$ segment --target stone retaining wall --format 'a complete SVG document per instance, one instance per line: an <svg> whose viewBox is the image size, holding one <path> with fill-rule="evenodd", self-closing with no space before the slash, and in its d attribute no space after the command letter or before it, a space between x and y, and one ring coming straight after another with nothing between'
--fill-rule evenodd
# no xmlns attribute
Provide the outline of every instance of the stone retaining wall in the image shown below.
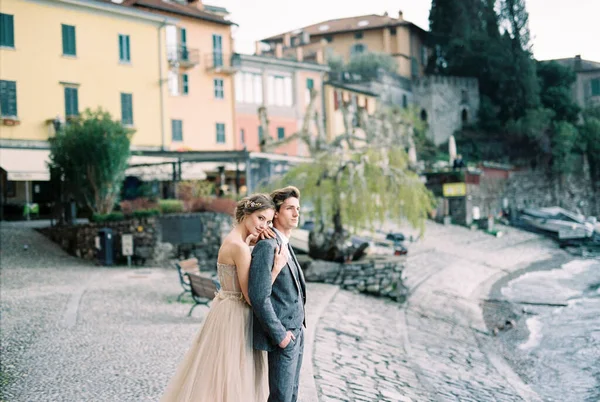
<svg viewBox="0 0 600 402"><path fill-rule="evenodd" d="M153 217L141 219L131 219L113 222L92 223L70 226L57 226L41 229L40 231L71 254L84 259L93 260L97 258L96 251L95 238L101 228L110 228L113 232L114 259L115 263L125 263L127 257L123 257L121 247L121 234L133 234L134 242L134 261L140 261L146 265L153 264L160 266L167 266L177 260L187 257L197 257L202 270L216 270L216 263L219 249L223 238L232 228L233 220L231 216L224 214L209 212L191 214L171 214L180 217L193 216L201 218L203 230L200 243L194 244L188 244L180 247L167 243L162 243L161 229L159 218Z"/></svg>
<svg viewBox="0 0 600 402"><path fill-rule="evenodd" d="M113 259L117 263L127 260L122 254L121 245L121 236L124 234L133 234L134 247L135 253L138 259L147 260L152 260L159 235L156 218L151 217L142 219L132 219L121 221L110 222L92 223L70 226L57 226L40 229L40 231L71 254L84 259L93 260L97 258L95 238L101 228L108 228L112 229L113 239Z"/></svg>
<svg viewBox="0 0 600 402"><path fill-rule="evenodd" d="M403 285L401 277L404 267L405 259L401 257L379 258L351 262L343 264L318 260L313 260L306 256L297 256L303 269L306 281L311 282L319 282L338 285L344 289L402 301L406 299L408 289Z"/></svg>

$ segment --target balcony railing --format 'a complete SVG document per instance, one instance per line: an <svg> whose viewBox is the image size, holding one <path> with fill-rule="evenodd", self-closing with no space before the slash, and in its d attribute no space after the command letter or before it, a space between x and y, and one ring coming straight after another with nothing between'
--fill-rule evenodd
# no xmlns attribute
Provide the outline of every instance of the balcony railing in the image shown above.
<svg viewBox="0 0 600 402"><path fill-rule="evenodd" d="M186 46L177 45L179 46L172 46L168 48L167 52L170 65L175 66L186 68L192 67L198 64L200 58L199 54L199 50L190 48Z"/></svg>
<svg viewBox="0 0 600 402"><path fill-rule="evenodd" d="M225 73L234 73L239 68L239 64L238 59L235 54L226 54L218 52L212 52L205 55L205 65L207 70L210 71Z"/></svg>

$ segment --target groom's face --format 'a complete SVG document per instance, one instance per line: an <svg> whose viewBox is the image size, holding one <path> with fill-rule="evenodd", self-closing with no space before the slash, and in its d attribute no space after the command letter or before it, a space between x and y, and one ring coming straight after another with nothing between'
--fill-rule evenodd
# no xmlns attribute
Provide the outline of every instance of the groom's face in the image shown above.
<svg viewBox="0 0 600 402"><path fill-rule="evenodd" d="M279 211L275 213L274 224L282 229L287 230L293 229L298 226L300 209L299 199L294 197L290 197L285 200L284 203L280 206Z"/></svg>

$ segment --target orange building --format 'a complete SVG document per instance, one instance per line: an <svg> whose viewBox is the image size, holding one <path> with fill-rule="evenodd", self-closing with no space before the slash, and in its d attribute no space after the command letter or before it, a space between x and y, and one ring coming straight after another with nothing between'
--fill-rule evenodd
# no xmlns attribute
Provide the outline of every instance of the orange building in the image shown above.
<svg viewBox="0 0 600 402"><path fill-rule="evenodd" d="M238 69L235 78L236 118L237 134L235 144L237 150L260 151L260 142L266 134L275 140L282 140L296 133L301 127L310 99L310 91L313 87L319 92L316 109L323 120L323 83L329 67L321 63L303 60L302 53L298 52L295 59L258 55L236 55L236 64ZM273 152L284 155L295 156L308 156L308 151L302 141L293 140L277 148ZM262 105L266 106L269 123L269 133L262 133L258 111ZM314 125L310 132L317 133Z"/></svg>

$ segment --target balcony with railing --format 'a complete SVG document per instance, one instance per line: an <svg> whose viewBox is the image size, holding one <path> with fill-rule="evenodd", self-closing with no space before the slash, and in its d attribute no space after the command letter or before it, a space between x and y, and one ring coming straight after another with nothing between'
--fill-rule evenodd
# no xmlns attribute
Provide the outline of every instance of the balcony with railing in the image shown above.
<svg viewBox="0 0 600 402"><path fill-rule="evenodd" d="M212 72L219 73L234 74L239 68L240 63L239 58L236 54L226 54L219 52L213 52L205 54L204 59L205 66L207 71Z"/></svg>
<svg viewBox="0 0 600 402"><path fill-rule="evenodd" d="M184 68L191 68L200 63L200 55L198 49L192 49L186 46L178 45L169 47L167 51L169 64L172 66L178 66Z"/></svg>

